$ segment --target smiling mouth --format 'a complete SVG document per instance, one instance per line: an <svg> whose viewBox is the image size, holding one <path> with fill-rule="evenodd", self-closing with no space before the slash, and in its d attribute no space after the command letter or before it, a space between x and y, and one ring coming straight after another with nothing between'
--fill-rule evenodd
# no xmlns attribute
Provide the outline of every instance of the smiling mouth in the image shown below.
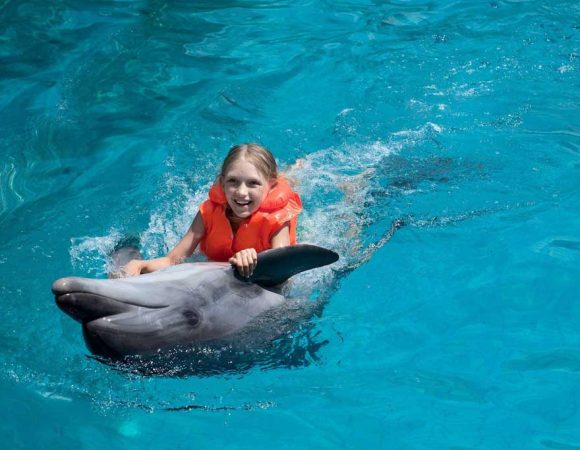
<svg viewBox="0 0 580 450"><path fill-rule="evenodd" d="M249 206L252 202L248 200L249 201L244 201L234 200L234 203L239 206L246 207L244 206Z"/></svg>

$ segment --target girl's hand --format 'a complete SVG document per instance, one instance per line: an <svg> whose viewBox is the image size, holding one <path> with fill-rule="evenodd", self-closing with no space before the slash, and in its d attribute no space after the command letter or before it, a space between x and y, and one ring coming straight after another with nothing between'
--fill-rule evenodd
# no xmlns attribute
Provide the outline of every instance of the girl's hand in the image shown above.
<svg viewBox="0 0 580 450"><path fill-rule="evenodd" d="M231 258L229 260L230 264L235 267L240 275L245 278L249 278L253 273L254 270L257 265L257 251L253 248L248 248L250 249L245 249L238 252Z"/></svg>
<svg viewBox="0 0 580 450"><path fill-rule="evenodd" d="M141 272L145 265L145 261L143 260L131 260L124 266L120 269L125 277L129 277L139 275L141 274Z"/></svg>

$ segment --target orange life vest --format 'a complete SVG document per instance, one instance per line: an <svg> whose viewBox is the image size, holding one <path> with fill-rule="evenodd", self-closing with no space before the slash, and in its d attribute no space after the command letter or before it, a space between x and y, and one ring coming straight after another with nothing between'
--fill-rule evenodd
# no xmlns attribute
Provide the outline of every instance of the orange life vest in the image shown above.
<svg viewBox="0 0 580 450"><path fill-rule="evenodd" d="M269 192L257 211L242 222L234 234L226 214L227 202L224 190L219 183L215 183L209 191L209 198L200 205L200 212L204 223L205 233L200 243L201 251L212 261L226 261L239 251L249 248L253 248L259 253L272 247L271 242L273 235L289 222L290 230L290 245L296 244L296 232L297 216L302 211L302 205L299 195L291 189L285 178L279 177L276 184Z"/></svg>

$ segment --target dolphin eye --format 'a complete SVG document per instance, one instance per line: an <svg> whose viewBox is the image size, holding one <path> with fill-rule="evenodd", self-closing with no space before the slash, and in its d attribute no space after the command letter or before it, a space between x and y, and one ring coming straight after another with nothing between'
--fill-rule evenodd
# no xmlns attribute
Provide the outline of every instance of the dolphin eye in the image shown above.
<svg viewBox="0 0 580 450"><path fill-rule="evenodd" d="M199 314L192 310L186 310L182 312L182 313L189 325L194 326L198 325L199 321Z"/></svg>

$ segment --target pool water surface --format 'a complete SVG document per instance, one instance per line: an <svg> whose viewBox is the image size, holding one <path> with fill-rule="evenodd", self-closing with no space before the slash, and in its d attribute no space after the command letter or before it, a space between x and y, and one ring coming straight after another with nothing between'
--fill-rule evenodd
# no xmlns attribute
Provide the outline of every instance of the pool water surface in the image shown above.
<svg viewBox="0 0 580 450"><path fill-rule="evenodd" d="M7 448L220 448L551 449L580 449L580 93L578 2L568 1L249 1L22 1L4 1L0 6L0 234L0 293L4 318L0 333L0 428ZM146 257L162 256L180 240L204 198L228 149L239 142L259 142L272 150L281 166L295 181L305 207L298 228L299 240L334 249L342 256L338 264L294 277L291 295L314 305L313 312L267 346L244 355L245 365L203 371L146 373L101 362L88 354L79 325L57 309L49 286L61 276L106 277L107 256L124 237L136 236Z"/></svg>

